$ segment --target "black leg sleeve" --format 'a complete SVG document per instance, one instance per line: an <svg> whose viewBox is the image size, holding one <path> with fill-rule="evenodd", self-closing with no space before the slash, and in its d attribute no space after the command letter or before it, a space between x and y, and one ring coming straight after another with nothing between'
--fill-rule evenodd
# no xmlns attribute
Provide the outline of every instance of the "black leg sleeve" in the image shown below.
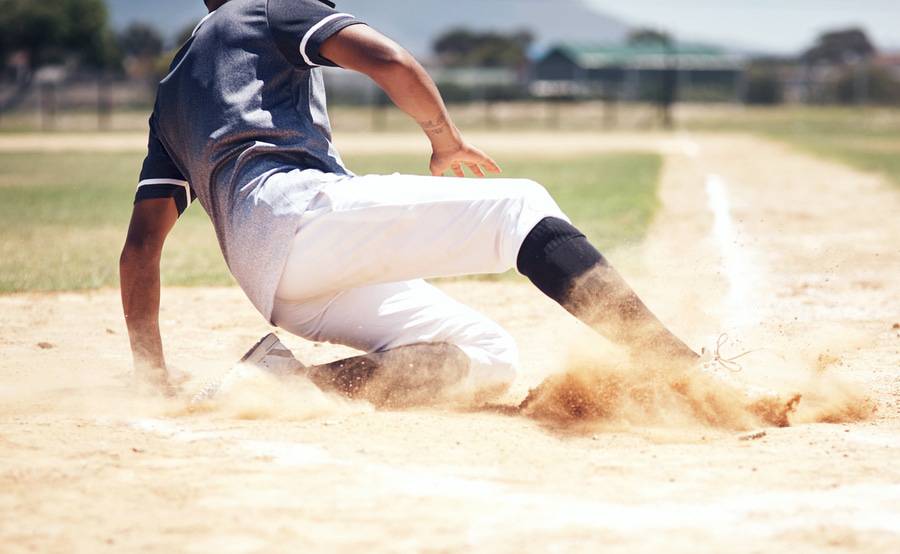
<svg viewBox="0 0 900 554"><path fill-rule="evenodd" d="M549 217L540 221L524 240L517 259L517 269L527 277L544 293L560 303L564 303L575 280L597 264L606 265L606 260L587 240L584 234L567 222L558 218Z"/></svg>

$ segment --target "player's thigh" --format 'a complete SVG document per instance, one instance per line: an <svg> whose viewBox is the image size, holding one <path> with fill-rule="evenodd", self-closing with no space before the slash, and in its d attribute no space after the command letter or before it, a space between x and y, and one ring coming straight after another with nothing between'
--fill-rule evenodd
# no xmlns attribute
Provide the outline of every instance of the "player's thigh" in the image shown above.
<svg viewBox="0 0 900 554"><path fill-rule="evenodd" d="M456 275L503 272L514 266L522 241L535 225L545 217L565 217L544 188L532 181L516 179L481 180L395 175L360 177L341 181L325 188L317 202L317 214L303 223L295 239L278 292L281 298L300 299L371 284Z"/></svg>
<svg viewBox="0 0 900 554"><path fill-rule="evenodd" d="M273 320L279 327L310 340L335 343L350 346L367 352L382 351L418 343L447 343L457 345L472 361L470 376L475 388L509 384L514 377L518 361L518 352L514 339L499 325L482 314L450 297L435 287L420 280L360 287L309 303L276 302Z"/></svg>

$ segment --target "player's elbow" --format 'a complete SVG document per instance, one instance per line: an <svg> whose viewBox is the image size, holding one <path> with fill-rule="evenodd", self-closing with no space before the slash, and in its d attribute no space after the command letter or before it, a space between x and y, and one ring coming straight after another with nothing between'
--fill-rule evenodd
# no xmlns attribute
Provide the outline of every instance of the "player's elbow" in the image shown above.
<svg viewBox="0 0 900 554"><path fill-rule="evenodd" d="M407 50L396 44L387 43L385 44L380 44L370 50L367 54L367 73L372 77L376 79L390 77L400 72L407 72L417 63L415 59Z"/></svg>
<svg viewBox="0 0 900 554"><path fill-rule="evenodd" d="M404 48L396 44L385 44L378 49L377 58L379 63L387 67L407 67L414 64L415 60L411 54Z"/></svg>

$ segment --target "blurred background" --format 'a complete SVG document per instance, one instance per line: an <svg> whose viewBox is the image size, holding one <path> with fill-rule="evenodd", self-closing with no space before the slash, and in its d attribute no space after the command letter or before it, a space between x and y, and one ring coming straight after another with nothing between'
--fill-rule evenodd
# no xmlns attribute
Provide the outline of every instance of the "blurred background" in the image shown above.
<svg viewBox="0 0 900 554"><path fill-rule="evenodd" d="M900 10L891 0L818 0L721 2L692 0L675 3L650 0L495 0L417 1L414 9L401 0L343 0L338 9L354 13L407 47L426 64L449 102L468 107L484 126L674 126L676 106L895 106L900 104ZM2 0L0 18L0 60L4 61L0 95L0 125L4 130L141 129L143 114L151 107L156 83L165 73L171 58L206 11L200 0L158 0L152 3L129 0ZM375 129L391 127L393 117L382 94L363 77L333 70L328 77L332 106L366 107L373 114L352 124ZM654 109L638 116L629 109L642 106Z"/></svg>
<svg viewBox="0 0 900 554"><path fill-rule="evenodd" d="M710 0L453 0L341 0L337 8L360 17L410 49L427 67L445 96L460 127L468 133L504 133L494 150L510 176L529 176L546 184L603 248L611 248L641 240L658 207L657 188L664 159L657 149L620 139L622 134L747 133L774 139L900 183L900 8L894 0L749 0L725 2ZM0 0L0 291L51 290L116 285L116 257L146 139L146 127L156 87L174 55L206 12L202 0ZM339 145L355 172L423 172L423 146L413 142L377 151L385 136L418 131L367 78L348 72L328 69L329 106ZM190 210L179 227L192 240L168 249L163 281L169 284L231 284L202 210ZM533 133L530 145L551 144L565 133L571 143L607 136L616 143L615 152L595 152L578 158L502 150L503 143L523 132Z"/></svg>

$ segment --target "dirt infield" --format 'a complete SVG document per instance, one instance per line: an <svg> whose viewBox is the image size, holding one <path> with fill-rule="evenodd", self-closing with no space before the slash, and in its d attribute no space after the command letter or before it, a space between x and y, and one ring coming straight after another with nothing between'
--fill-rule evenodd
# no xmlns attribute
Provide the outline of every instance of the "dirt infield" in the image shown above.
<svg viewBox="0 0 900 554"><path fill-rule="evenodd" d="M629 406L596 420L570 423L524 417L505 407L384 412L324 395L301 383L285 388L262 382L242 395L196 414L182 402L136 398L128 388L129 355L116 291L0 296L0 552L94 552L99 550L156 552L357 551L398 552L444 551L778 552L897 552L900 547L900 257L900 195L872 177L753 138L703 135L652 138L667 155L661 190L663 208L643 248L611 254L648 303L692 344L712 344L727 331L731 353L752 349L734 380L805 395L788 428L724 425L690 416L660 398L637 410ZM513 407L550 374L616 375L602 368L610 352L556 306L520 282L444 283L444 289L484 311L514 333L522 349L522 376L503 402ZM184 385L188 392L219 372L268 329L236 289L167 289L163 295L162 326L171 364L194 377ZM302 360L318 364L350 353L347 349L284 337Z"/></svg>

